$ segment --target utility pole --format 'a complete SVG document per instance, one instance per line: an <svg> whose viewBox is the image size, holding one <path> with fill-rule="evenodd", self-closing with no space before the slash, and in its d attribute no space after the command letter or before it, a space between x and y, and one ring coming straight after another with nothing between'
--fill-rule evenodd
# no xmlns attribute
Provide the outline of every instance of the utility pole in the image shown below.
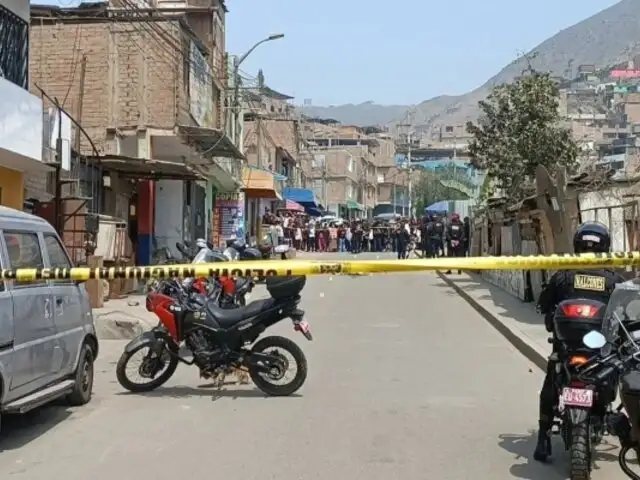
<svg viewBox="0 0 640 480"><path fill-rule="evenodd" d="M262 156L262 122L261 115L258 113L256 116L256 123L257 145L257 166L261 169L263 165Z"/></svg>
<svg viewBox="0 0 640 480"><path fill-rule="evenodd" d="M408 150L407 157L408 163L407 161L408 177L408 216L410 220L413 216L412 193L412 164L411 166L412 156L411 131L409 131L408 136Z"/></svg>
<svg viewBox="0 0 640 480"><path fill-rule="evenodd" d="M62 129L62 111L56 97L57 111L57 123L58 133L56 141L56 154L55 177L55 188L54 211L54 226L59 235L62 236L64 226L64 222L62 220L62 186L61 175L63 154Z"/></svg>

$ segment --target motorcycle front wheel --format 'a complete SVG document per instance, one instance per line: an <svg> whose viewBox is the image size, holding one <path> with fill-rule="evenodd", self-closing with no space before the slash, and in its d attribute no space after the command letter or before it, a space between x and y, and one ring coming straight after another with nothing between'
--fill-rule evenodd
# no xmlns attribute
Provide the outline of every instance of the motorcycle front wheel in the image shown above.
<svg viewBox="0 0 640 480"><path fill-rule="evenodd" d="M121 386L130 392L137 393L149 392L159 387L168 381L175 372L178 365L178 360L176 356L171 354L167 347L159 357L153 358L151 355L150 345L144 344L139 346L130 352L123 352L118 362L116 369L116 373L117 379ZM142 363L133 371L138 373L143 379L148 380L142 383L132 380L130 372L132 365L130 365L131 360L141 355L142 359Z"/></svg>
<svg viewBox="0 0 640 480"><path fill-rule="evenodd" d="M591 480L591 462L592 458L591 451L591 436L589 430L588 424L584 423L583 424L573 425L571 433L570 462L570 480Z"/></svg>
<svg viewBox="0 0 640 480"><path fill-rule="evenodd" d="M273 368L267 373L257 365L252 363L248 365L250 377L254 383L261 391L270 396L290 396L300 389L306 380L308 369L306 357L298 345L288 338L279 336L271 336L263 339L258 342L252 347L251 352L276 356L280 357L285 368L281 371L277 368ZM289 370L291 364L285 353L291 356L295 363L297 368L295 374L291 380L286 380L282 383L277 383L284 379Z"/></svg>

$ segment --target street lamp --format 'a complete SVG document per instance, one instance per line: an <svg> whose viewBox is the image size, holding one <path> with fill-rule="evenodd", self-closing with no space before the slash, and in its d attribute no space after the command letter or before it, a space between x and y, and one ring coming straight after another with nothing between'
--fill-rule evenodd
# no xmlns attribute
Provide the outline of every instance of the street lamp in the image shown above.
<svg viewBox="0 0 640 480"><path fill-rule="evenodd" d="M257 42L247 51L241 56L236 58L234 62L233 73L234 88L233 103L233 111L235 118L236 127L234 130L237 132L239 120L238 117L240 113L239 90L239 67L254 50L259 46L264 43L280 39L284 37L283 32L278 34L273 34Z"/></svg>
<svg viewBox="0 0 640 480"><path fill-rule="evenodd" d="M239 67L254 50L260 45L267 42L283 38L285 34L274 34L257 42L245 53L235 62L234 69L234 73L237 74Z"/></svg>

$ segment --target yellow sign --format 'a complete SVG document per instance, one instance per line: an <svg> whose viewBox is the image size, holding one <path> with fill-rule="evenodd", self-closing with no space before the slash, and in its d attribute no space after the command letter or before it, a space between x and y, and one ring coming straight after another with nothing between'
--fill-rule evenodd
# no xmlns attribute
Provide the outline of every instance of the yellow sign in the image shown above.
<svg viewBox="0 0 640 480"><path fill-rule="evenodd" d="M262 277L269 276L358 274L392 272L406 272L467 269L474 270L575 270L595 269L606 267L640 266L640 252L620 252L616 253L567 254L543 256L458 257L452 258L397 260L316 261L300 260L241 262L130 267L92 268L83 267L67 269L34 269L0 270L0 279L21 281L67 279L82 281L90 279L114 279L118 278L131 279L212 276L239 276Z"/></svg>
<svg viewBox="0 0 640 480"><path fill-rule="evenodd" d="M604 292L606 289L606 278L599 276L575 275L574 282L574 288L580 290L586 290Z"/></svg>

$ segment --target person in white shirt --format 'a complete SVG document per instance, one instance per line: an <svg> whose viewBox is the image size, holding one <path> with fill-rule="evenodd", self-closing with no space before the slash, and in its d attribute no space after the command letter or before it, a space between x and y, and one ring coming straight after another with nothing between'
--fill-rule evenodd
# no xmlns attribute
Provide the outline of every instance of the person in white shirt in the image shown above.
<svg viewBox="0 0 640 480"><path fill-rule="evenodd" d="M278 245L282 245L285 243L284 240L284 230L281 223L279 221L276 226L276 230L278 242Z"/></svg>
<svg viewBox="0 0 640 480"><path fill-rule="evenodd" d="M308 234L309 238L308 241L308 250L312 252L316 252L316 233L315 222L311 221L308 226Z"/></svg>
<svg viewBox="0 0 640 480"><path fill-rule="evenodd" d="M350 226L347 226L345 233L345 245L344 245L342 250L341 251L351 252L352 250L352 242L353 234Z"/></svg>

